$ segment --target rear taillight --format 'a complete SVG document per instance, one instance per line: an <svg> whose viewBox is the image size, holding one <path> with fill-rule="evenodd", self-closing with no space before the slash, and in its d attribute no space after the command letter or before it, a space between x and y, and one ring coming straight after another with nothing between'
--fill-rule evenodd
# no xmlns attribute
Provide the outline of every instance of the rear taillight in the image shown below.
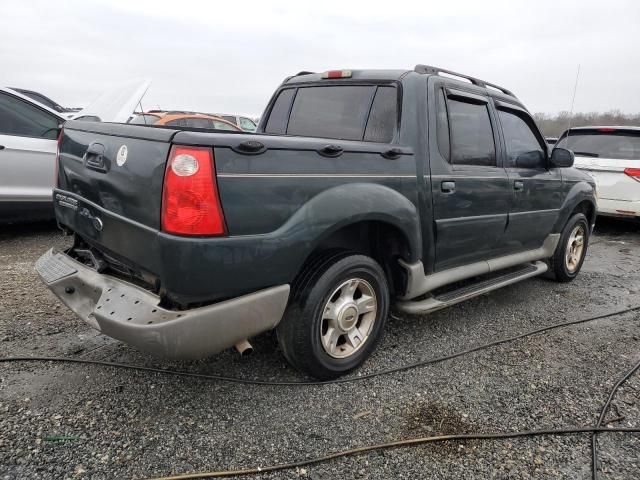
<svg viewBox="0 0 640 480"><path fill-rule="evenodd" d="M625 174L631 177L635 180L640 182L640 168L625 168L624 171Z"/></svg>
<svg viewBox="0 0 640 480"><path fill-rule="evenodd" d="M183 235L205 236L212 235L220 235L225 234L224 219L217 189L213 152L211 148L174 145L170 152L164 179L161 220L162 230L168 233Z"/></svg>

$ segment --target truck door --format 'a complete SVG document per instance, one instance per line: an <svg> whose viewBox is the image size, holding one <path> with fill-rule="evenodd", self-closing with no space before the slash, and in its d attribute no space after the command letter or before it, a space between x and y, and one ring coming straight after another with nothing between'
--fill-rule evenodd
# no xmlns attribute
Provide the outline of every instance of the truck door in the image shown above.
<svg viewBox="0 0 640 480"><path fill-rule="evenodd" d="M509 177L512 199L508 223L503 242L504 248L510 252L524 251L540 247L556 222L563 199L560 169L549 169L547 148L543 138L529 114L518 106L497 100L495 104L503 136L505 157L504 164Z"/></svg>
<svg viewBox="0 0 640 480"><path fill-rule="evenodd" d="M430 168L435 230L435 252L434 269L438 271L482 260L496 256L497 248L506 226L511 192L507 175L500 162L497 124L484 89L456 87L452 88L443 83L435 82L431 92L435 98L435 116L430 116L436 127L430 129ZM438 141L433 141L433 129Z"/></svg>

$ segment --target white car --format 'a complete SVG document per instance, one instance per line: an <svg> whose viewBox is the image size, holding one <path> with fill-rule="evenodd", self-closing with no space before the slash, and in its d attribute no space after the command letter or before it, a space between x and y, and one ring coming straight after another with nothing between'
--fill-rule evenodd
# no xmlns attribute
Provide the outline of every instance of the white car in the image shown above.
<svg viewBox="0 0 640 480"><path fill-rule="evenodd" d="M2 172L0 176L0 223L10 223L18 221L29 221L53 218L52 193L54 182L57 141L61 126L67 119L67 114L63 114L11 89L0 87L0 168ZM99 121L126 122L150 85L148 81L142 82L138 81L121 85L104 94L89 106L74 114L72 118Z"/></svg>
<svg viewBox="0 0 640 480"><path fill-rule="evenodd" d="M34 220L54 217L51 197L55 167L55 158L60 125L66 120L61 114L10 89L0 87L0 164L2 171L0 178L0 222L9 222L25 219Z"/></svg>
<svg viewBox="0 0 640 480"><path fill-rule="evenodd" d="M572 150L576 156L574 166L589 173L596 181L598 197L598 214L607 216L626 217L640 219L640 127L618 126L575 127L562 134L556 146Z"/></svg>

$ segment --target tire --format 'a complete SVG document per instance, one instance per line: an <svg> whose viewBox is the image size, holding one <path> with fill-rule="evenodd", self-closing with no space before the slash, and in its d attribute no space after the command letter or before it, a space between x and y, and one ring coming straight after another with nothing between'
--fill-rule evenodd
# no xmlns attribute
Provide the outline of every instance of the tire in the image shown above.
<svg viewBox="0 0 640 480"><path fill-rule="evenodd" d="M336 378L360 366L374 350L381 337L389 309L389 287L383 270L377 262L367 256L342 252L326 256L323 260L312 262L298 277L302 279L295 283L291 302L277 328L278 341L285 357L293 367L321 381Z"/></svg>
<svg viewBox="0 0 640 480"><path fill-rule="evenodd" d="M584 261L588 247L590 231L587 219L583 213L577 213L570 218L564 228L561 234L560 239L550 263L551 269L556 281L561 282L571 282L579 273ZM578 253L575 249L579 242L580 235L582 238L582 248ZM572 256L570 250L574 252Z"/></svg>

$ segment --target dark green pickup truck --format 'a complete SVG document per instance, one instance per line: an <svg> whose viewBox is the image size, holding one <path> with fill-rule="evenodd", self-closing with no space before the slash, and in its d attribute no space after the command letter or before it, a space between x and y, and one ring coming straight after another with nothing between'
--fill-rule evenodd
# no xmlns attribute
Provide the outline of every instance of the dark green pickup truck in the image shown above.
<svg viewBox="0 0 640 480"><path fill-rule="evenodd" d="M57 183L53 199L60 228L74 235L74 246L65 252L48 251L35 265L46 285L81 318L104 333L152 353L175 358L201 359L275 327L283 353L293 365L316 378L330 379L357 367L371 354L380 338L392 301L401 312L424 314L550 270L558 281L570 281L580 272L597 211L592 178L572 168L573 153L557 148L551 152L528 112L509 90L471 77L420 64L412 70L331 71L320 74L303 72L286 80L274 93L256 134L68 121L60 138Z"/></svg>

